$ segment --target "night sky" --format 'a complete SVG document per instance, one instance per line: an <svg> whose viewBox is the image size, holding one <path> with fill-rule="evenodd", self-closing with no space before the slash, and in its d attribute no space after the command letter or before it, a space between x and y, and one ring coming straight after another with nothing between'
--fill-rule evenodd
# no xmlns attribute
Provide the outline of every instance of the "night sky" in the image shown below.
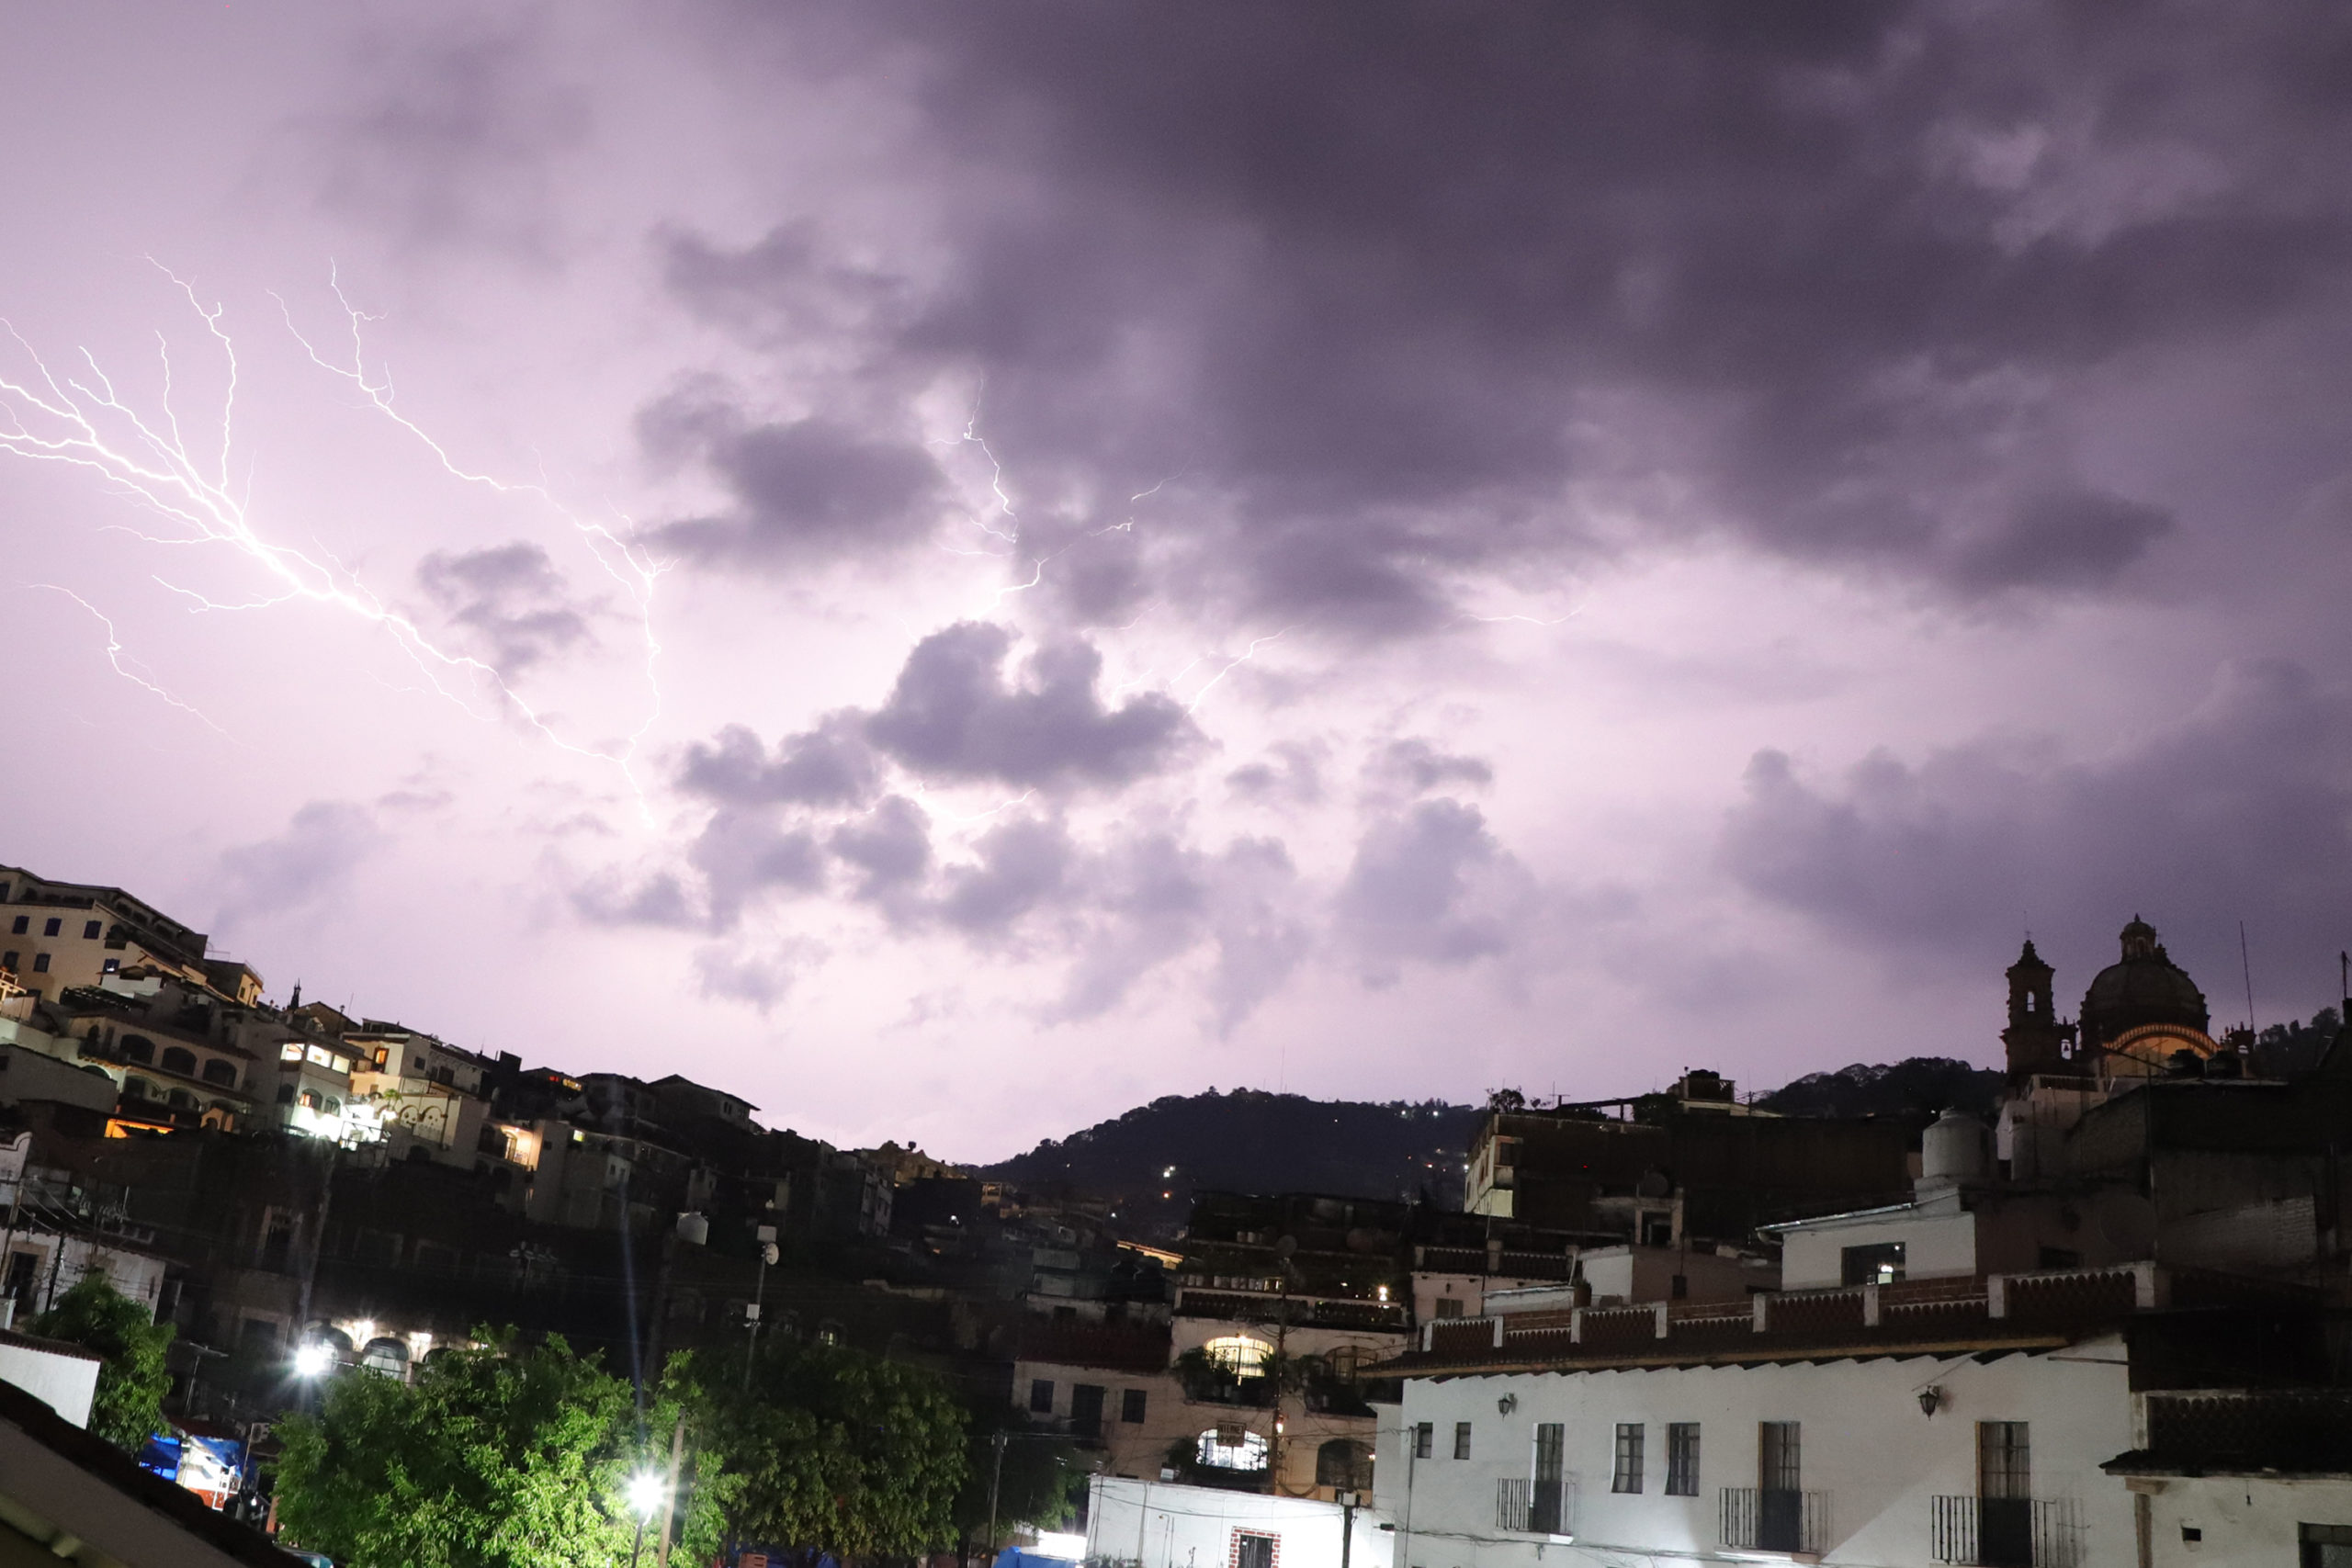
<svg viewBox="0 0 2352 1568"><path fill-rule="evenodd" d="M2246 1015L2242 920L2258 1023L2330 1004L2352 919L2352 11L2335 6L1218 4L1028 0L334 5L8 2L0 7L0 369L14 388L0 468L0 611L10 693L0 861L132 889L305 997L573 1070L677 1071L742 1092L773 1125L991 1158L1164 1093L1247 1086L1366 1099L1642 1091L1701 1065L1764 1089L1804 1071L1928 1053L1996 1061L2004 968L2030 929L2070 1009L2135 911L2156 924L2229 1025Z"/></svg>

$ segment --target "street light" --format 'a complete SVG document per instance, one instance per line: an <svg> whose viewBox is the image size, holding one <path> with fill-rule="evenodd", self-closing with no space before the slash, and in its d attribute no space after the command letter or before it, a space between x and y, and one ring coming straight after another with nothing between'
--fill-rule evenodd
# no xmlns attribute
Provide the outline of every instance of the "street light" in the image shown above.
<svg viewBox="0 0 2352 1568"><path fill-rule="evenodd" d="M302 1344L296 1348L293 1358L293 1370L299 1377L314 1379L323 1375L334 1365L335 1356L333 1348L324 1342L313 1340Z"/></svg>
<svg viewBox="0 0 2352 1568"><path fill-rule="evenodd" d="M631 1478L627 1487L628 1507L639 1516L630 1560L631 1568L637 1568L646 1523L652 1514L662 1507L667 1492L662 1478L652 1472L642 1472Z"/></svg>

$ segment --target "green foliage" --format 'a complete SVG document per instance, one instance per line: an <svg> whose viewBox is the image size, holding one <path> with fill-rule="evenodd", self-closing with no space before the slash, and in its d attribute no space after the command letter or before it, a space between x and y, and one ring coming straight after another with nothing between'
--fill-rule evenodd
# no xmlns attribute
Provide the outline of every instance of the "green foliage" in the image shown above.
<svg viewBox="0 0 2352 1568"><path fill-rule="evenodd" d="M964 1533L975 1540L986 1534L991 1515L990 1495L992 1480L996 1493L994 1515L1000 1538L1023 1524L1041 1529L1058 1529L1073 1519L1089 1472L1074 1444L1031 1431L1015 1413L990 1406L970 1416L969 1469L954 1507L954 1521ZM993 1438L998 1432L1007 1433L1000 1468ZM990 1551L1003 1543L1000 1540L985 1542Z"/></svg>
<svg viewBox="0 0 2352 1568"><path fill-rule="evenodd" d="M164 1425L161 1406L171 1382L164 1357L176 1330L170 1325L152 1322L149 1309L117 1291L104 1273L89 1272L31 1325L32 1334L83 1346L105 1358L96 1382L89 1428L107 1442L132 1453Z"/></svg>
<svg viewBox="0 0 2352 1568"><path fill-rule="evenodd" d="M296 1416L279 1428L284 1450L277 1482L279 1517L290 1538L343 1561L381 1568L599 1568L626 1562L639 1524L626 1499L631 1475L665 1471L677 1402L657 1402L640 1435L629 1385L553 1337L535 1350L496 1342L482 1349L446 1351L428 1359L413 1384L356 1370L334 1379L318 1416ZM687 1562L706 1560L718 1548L721 1517L733 1498L734 1482L711 1461L707 1440L689 1419L688 1444L700 1461L682 1481L680 1550Z"/></svg>
<svg viewBox="0 0 2352 1568"><path fill-rule="evenodd" d="M954 1506L968 1470L964 1413L944 1381L928 1371L844 1348L796 1344L774 1336L763 1344L748 1391L733 1358L675 1357L671 1363L672 1384L707 1426L715 1450L741 1486L729 1517L729 1534L741 1540L825 1548L842 1557L907 1556L945 1546L955 1538Z"/></svg>

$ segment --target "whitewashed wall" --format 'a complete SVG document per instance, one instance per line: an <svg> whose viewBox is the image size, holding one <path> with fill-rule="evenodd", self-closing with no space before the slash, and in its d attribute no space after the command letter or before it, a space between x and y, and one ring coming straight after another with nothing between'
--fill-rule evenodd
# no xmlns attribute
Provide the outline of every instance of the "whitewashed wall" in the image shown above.
<svg viewBox="0 0 2352 1568"><path fill-rule="evenodd" d="M2352 1526L2352 1480L2206 1477L2165 1479L2150 1499L2151 1568L2232 1568L2238 1564L2296 1564L2300 1560L2300 1523Z"/></svg>
<svg viewBox="0 0 2352 1568"><path fill-rule="evenodd" d="M1552 1568L1569 1562L1621 1563L1645 1553L1677 1561L1719 1558L1721 1490L1757 1485L1759 1422L1802 1423L1803 1489L1830 1494L1826 1562L1928 1566L1931 1562L1931 1498L1976 1493L1976 1423L1982 1419L2030 1422L2034 1495L2072 1500L2080 1526L2078 1568L2131 1568L2136 1559L2132 1502L2122 1481L2099 1472L2098 1463L2132 1447L2131 1410L2121 1342L2107 1338L2051 1354L2010 1354L1984 1364L1966 1355L1778 1365L1479 1376L1408 1381L1399 1430L1383 1433L1377 1503L1396 1524L1394 1568ZM1499 1531L1495 1519L1498 1481L1531 1476L1535 1426L1564 1423L1573 1497L1566 1541ZM1701 1424L1699 1495L1665 1496L1668 1422ZM1638 1421L1646 1427L1645 1492L1624 1496L1610 1492L1614 1427ZM1435 1427L1431 1459L1410 1458L1409 1428L1425 1420ZM1472 1459L1451 1459L1455 1422L1472 1423ZM1934 1416L1922 1415L1917 1395L1932 1384L1945 1396Z"/></svg>
<svg viewBox="0 0 2352 1568"><path fill-rule="evenodd" d="M1087 1559L1140 1562L1142 1568L1230 1568L1237 1533L1245 1531L1276 1536L1275 1568L1340 1568L1343 1512L1335 1503L1100 1476L1092 1482L1087 1537ZM1375 1509L1356 1509L1347 1568L1385 1568L1391 1538Z"/></svg>

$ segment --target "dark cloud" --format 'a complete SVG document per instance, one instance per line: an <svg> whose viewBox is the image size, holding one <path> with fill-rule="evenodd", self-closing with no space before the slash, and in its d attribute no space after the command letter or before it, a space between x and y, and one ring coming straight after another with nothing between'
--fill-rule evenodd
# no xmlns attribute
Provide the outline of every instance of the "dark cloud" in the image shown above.
<svg viewBox="0 0 2352 1568"><path fill-rule="evenodd" d="M888 554L919 542L936 525L943 479L931 456L910 440L877 435L817 416L774 423L752 422L738 409L697 389L656 402L639 414L639 436L650 453L672 462L697 458L728 491L734 507L725 515L673 522L650 531L657 547L699 563L776 570L834 558Z"/></svg>
<svg viewBox="0 0 2352 1568"><path fill-rule="evenodd" d="M219 861L222 892L218 920L222 927L232 928L246 920L307 909L343 886L358 865L385 842L385 836L367 807L349 802L312 801L297 809L283 833L226 852Z"/></svg>
<svg viewBox="0 0 2352 1568"><path fill-rule="evenodd" d="M709 742L691 744L677 776L681 787L707 799L737 806L784 803L831 807L859 806L871 797L878 784L879 764L863 736L863 716L847 709L826 716L814 729L781 739L773 757L757 737L742 726L727 726Z"/></svg>
<svg viewBox="0 0 2352 1568"><path fill-rule="evenodd" d="M879 802L870 815L838 827L826 841L833 854L863 874L854 896L882 902L901 920L911 915L910 894L921 887L933 865L928 819L918 805L903 796L890 795Z"/></svg>
<svg viewBox="0 0 2352 1568"><path fill-rule="evenodd" d="M519 542L460 553L436 552L424 558L416 569L419 585L453 624L468 628L481 639L492 665L512 676L548 657L591 639L584 614L568 601L566 585L545 549L532 543Z"/></svg>
<svg viewBox="0 0 2352 1568"><path fill-rule="evenodd" d="M1340 931L1363 961L1367 979L1392 984L1408 961L1453 967L1501 953L1510 945L1518 866L1494 839L1478 809L1451 798L1420 802L1405 814L1376 821L1363 837L1337 899L1336 915Z"/></svg>
<svg viewBox="0 0 2352 1568"><path fill-rule="evenodd" d="M808 894L821 890L825 881L825 861L815 835L807 829L781 827L770 815L755 809L721 808L702 830L687 859L702 875L708 891L709 922L715 930L731 929L748 900L770 893Z"/></svg>
<svg viewBox="0 0 2352 1568"><path fill-rule="evenodd" d="M409 38L379 37L356 51L335 108L302 123L289 142L320 160L315 173L322 204L382 226L409 243L481 244L546 261L559 254L549 165L586 141L594 118L589 94L555 78L537 36L525 28L472 27L422 45Z"/></svg>
<svg viewBox="0 0 2352 1568"><path fill-rule="evenodd" d="M941 919L970 936L997 937L1062 892L1076 858L1076 849L1065 827L1057 821L1023 818L993 828L978 840L977 862L948 868L936 912Z"/></svg>
<svg viewBox="0 0 2352 1568"><path fill-rule="evenodd" d="M1486 785L1493 781L1492 766L1480 758L1441 752L1426 739L1410 738L1388 743L1368 759L1364 773L1376 786L1400 787L1415 795L1450 784Z"/></svg>
<svg viewBox="0 0 2352 1568"><path fill-rule="evenodd" d="M1824 923L1860 947L1980 970L2030 923L2045 948L2074 942L2078 962L2109 962L2108 935L2136 909L2165 925L2177 950L2236 957L2234 921L2244 918L2302 991L2313 991L2352 926L2352 890L2340 873L2352 860L2352 699L2289 663L2242 664L2177 720L2104 759L2067 758L2051 747L1985 741L1941 750L1913 764L1882 751L1853 766L1834 786L1809 783L1783 753L1759 752L1748 769L1747 798L1725 825L1724 863L1750 892Z"/></svg>
<svg viewBox="0 0 2352 1568"><path fill-rule="evenodd" d="M1011 635L992 624L961 623L924 638L910 655L887 702L867 719L866 733L875 745L917 773L935 778L998 780L1012 785L1124 784L1174 761L1196 733L1183 711L1164 694L1144 694L1113 709L1105 706L1096 688L1102 656L1091 646L1075 640L1050 644L1035 652L1017 682L1007 683L1002 669L1011 647Z"/></svg>
<svg viewBox="0 0 2352 1568"><path fill-rule="evenodd" d="M793 8L787 23L831 71L870 66L876 92L911 91L943 241L937 281L853 284L799 216L743 250L680 243L669 276L680 296L718 320L819 318L806 298L889 298L889 308L821 319L859 339L878 383L961 366L985 374L990 441L1030 473L1116 489L1181 472L1186 504L1157 522L1157 582L1222 604L1385 630L1441 626L1453 614L1449 575L1532 564L1593 547L1588 516L1634 517L1653 537L1718 527L1796 558L1912 575L1961 594L2103 588L2166 532L2171 497L2112 498L2084 471L2075 398L2097 378L2174 363L2301 318L2339 320L2352 212L2335 173L2352 153L2352 15L2326 6L2169 13L2162 28L2128 7L1620 4L1516 8L1423 0L1363 14L1298 3L1099 7L1080 0L1013 0L986 6L866 1Z"/></svg>

